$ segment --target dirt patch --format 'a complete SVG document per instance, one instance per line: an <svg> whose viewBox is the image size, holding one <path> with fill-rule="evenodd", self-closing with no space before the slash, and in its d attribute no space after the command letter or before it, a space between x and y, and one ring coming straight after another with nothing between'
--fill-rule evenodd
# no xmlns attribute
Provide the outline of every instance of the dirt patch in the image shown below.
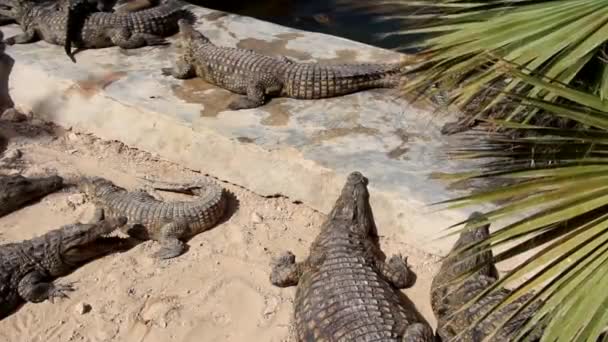
<svg viewBox="0 0 608 342"><path fill-rule="evenodd" d="M216 117L222 111L227 110L228 105L233 101L237 99L239 95L218 87L206 82L200 78L194 78L192 79L185 80L179 85L172 86L172 90L175 96L189 103L198 103L203 105L200 113L202 117Z"/></svg>
<svg viewBox="0 0 608 342"><path fill-rule="evenodd" d="M28 303L0 323L0 341L129 341L164 342L215 341L263 341L278 342L293 341L292 328L294 288L285 289L272 286L268 280L271 258L285 250L291 250L301 260L307 256L310 244L319 231L324 215L282 197L264 198L238 186L220 181L223 175L212 175L238 199L238 209L224 222L213 229L197 235L188 241L189 248L186 253L174 259L159 261L147 257L159 247L154 241L144 242L125 252L110 255L82 267L56 282L76 282L76 290L66 299L36 304ZM47 135L39 134L34 138L17 134L9 140L7 151L21 150L25 175L47 173L54 170L62 176L95 175L107 178L128 189L137 189L140 185L137 177L147 176L156 179L184 182L200 177L198 173L115 141L105 141L88 134L55 128ZM94 209L87 200L74 204L69 198L78 192L73 190L49 195L39 202L0 219L0 243L18 241L42 234L61 225L90 218ZM380 243L387 254L404 253L418 276L417 284L406 292L429 321L433 322L428 297L430 282L436 260L407 245L399 236L383 236ZM162 197L169 200L177 198L161 192Z"/></svg>
<svg viewBox="0 0 608 342"><path fill-rule="evenodd" d="M300 36L298 33L293 33L289 34L281 34L276 36L281 39L269 41L259 39L251 38L241 40L237 45L238 48L255 50L260 53L272 56L286 56L301 60L308 60L312 58L312 55L306 52L290 49L286 47L289 41Z"/></svg>
<svg viewBox="0 0 608 342"><path fill-rule="evenodd" d="M81 95L86 98L90 98L94 96L103 90L111 84L127 76L127 73L122 71L114 72L116 71L113 71L99 75L92 76L84 80L77 81L73 86L69 87L66 91L66 95L69 95L73 93L77 93Z"/></svg>

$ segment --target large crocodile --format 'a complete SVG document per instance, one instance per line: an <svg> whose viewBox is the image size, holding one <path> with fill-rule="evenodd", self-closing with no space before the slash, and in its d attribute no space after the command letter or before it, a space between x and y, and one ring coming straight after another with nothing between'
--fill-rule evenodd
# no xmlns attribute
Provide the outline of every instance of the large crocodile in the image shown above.
<svg viewBox="0 0 608 342"><path fill-rule="evenodd" d="M178 30L177 21L182 20L189 22L195 22L195 15L190 11L183 8L185 4L178 0L170 0L160 5L142 11L113 13L101 12L89 13L80 21L76 14L68 15L71 11L68 7L87 3L87 0L64 1L45 3L35 3L30 0L1 0L0 5L0 14L13 18L18 22L24 33L3 40L8 45L29 43L41 39L49 43L65 46L67 54L71 57L71 44L78 48L101 48L115 46L125 49L133 49L146 46L167 44L165 37L175 34Z"/></svg>
<svg viewBox="0 0 608 342"><path fill-rule="evenodd" d="M0 217L19 209L29 202L37 200L47 195L60 189L63 185L63 179L56 175L45 177L29 178L19 175L11 175L7 176L0 176Z"/></svg>
<svg viewBox="0 0 608 342"><path fill-rule="evenodd" d="M323 225L319 234L311 245L309 258L297 263L292 252L287 252L278 257L269 279L274 285L283 287L297 285L295 301L295 324L299 341L394 341L429 342L433 340L432 328L420 317L413 305L398 289L412 286L415 278L403 257L395 255L386 262L384 254L380 248L367 188L368 181L360 172L354 172L349 175L340 195Z"/></svg>
<svg viewBox="0 0 608 342"><path fill-rule="evenodd" d="M344 95L371 88L393 88L401 82L401 72L404 67L404 63L380 64L341 64L297 63L284 56L272 57L249 50L216 46L188 22L180 20L178 23L180 31L176 45L183 49L173 68L163 68L161 73L180 79L186 79L198 76L208 82L236 93L245 95L227 106L233 110L261 107L266 101L267 96L280 96L301 99L318 99Z"/></svg>
<svg viewBox="0 0 608 342"><path fill-rule="evenodd" d="M471 230L473 224L481 223L485 218L481 213L476 212L470 215L469 222L453 247L451 252L442 264L431 285L431 302L433 311L438 321L437 334L443 341L481 342L485 338L494 332L502 321L519 309L521 305L530 299L534 294L530 293L503 308L471 327L472 324L510 294L509 290L502 288L484 297L468 308L457 313L460 309L498 280L498 273L493 261L493 255L491 251L487 251L480 253L478 248L474 248L462 253L459 257L454 257L455 251L472 243L481 241L489 236L489 223L483 225ZM542 303L536 302L523 310L499 329L489 341L509 341L518 334L523 326ZM540 326L526 336L526 341L537 341L543 332ZM457 280L467 273L472 273L462 281Z"/></svg>
<svg viewBox="0 0 608 342"><path fill-rule="evenodd" d="M79 185L82 190L92 201L97 206L96 219L107 217L125 216L130 220L124 231L132 237L142 240L152 239L161 243L162 248L151 256L163 259L173 258L182 254L186 246L180 239L189 238L214 226L223 217L226 206L227 197L223 188L208 178L203 178L191 184L185 184L181 185L157 182L151 182L158 185L158 188L176 191L189 191L200 197L195 201L188 201L165 202L158 200L148 193L142 190L130 192L125 189L114 184L110 181L99 177L82 178Z"/></svg>
<svg viewBox="0 0 608 342"><path fill-rule="evenodd" d="M4 318L16 309L24 301L38 303L48 299L52 301L56 298L67 298L66 292L74 290L72 284L61 285L52 283L53 279L67 274L83 263L126 247L125 240L118 237L103 237L127 222L125 217L87 224L78 223L67 225L49 232L41 236L18 243L11 243L0 246L0 319Z"/></svg>

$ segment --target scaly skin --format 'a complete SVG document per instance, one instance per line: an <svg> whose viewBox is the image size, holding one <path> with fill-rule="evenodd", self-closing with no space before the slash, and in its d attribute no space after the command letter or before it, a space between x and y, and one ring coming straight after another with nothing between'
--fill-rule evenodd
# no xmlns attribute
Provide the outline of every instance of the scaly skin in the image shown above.
<svg viewBox="0 0 608 342"><path fill-rule="evenodd" d="M52 283L53 279L67 274L83 263L121 249L125 247L123 239L116 237L103 237L128 221L123 217L90 224L82 224L78 223L64 226L38 237L18 243L11 243L0 246L0 319L4 318L16 309L25 301L35 303L67 297L66 292L73 291L74 287L70 284L62 285Z"/></svg>
<svg viewBox="0 0 608 342"><path fill-rule="evenodd" d="M114 13L123 13L134 12L151 7L156 4L149 0L129 0L119 5L110 0L58 0L63 1L68 5L65 30L67 39L65 40L64 49L69 58L75 63L76 61L72 53L72 43L78 43L81 36L81 32L85 25L86 20L92 13L101 12L111 12L114 7Z"/></svg>
<svg viewBox="0 0 608 342"><path fill-rule="evenodd" d="M180 20L178 23L180 32L177 44L181 47L182 51L173 68L163 68L161 73L180 79L186 79L198 76L208 82L236 93L246 95L230 104L229 109L235 110L259 107L266 103L266 96L279 96L300 99L318 99L344 95L371 88L392 88L399 84L403 63L387 64L346 64L338 65L314 63L297 63L283 56L273 57L260 54L250 50L222 47L214 45L202 34L193 28L191 24Z"/></svg>
<svg viewBox="0 0 608 342"><path fill-rule="evenodd" d="M37 200L45 196L62 188L63 186L63 179L58 176L53 176L37 178L27 178L20 175L13 175L9 176L0 176L0 217L8 214L21 208L27 203Z"/></svg>
<svg viewBox="0 0 608 342"><path fill-rule="evenodd" d="M159 201L143 190L129 192L123 188L117 186L108 180L101 178L95 177L83 179L80 184L81 188L97 207L97 218L108 217L125 216L129 219L129 223L124 231L132 237L142 240L152 239L161 243L162 248L151 256L157 258L166 259L176 257L182 254L185 249L185 244L179 240L191 237L212 227L224 216L227 201L224 189L214 182L208 179L204 179L189 185L178 185L164 187L173 191L188 190L199 196L196 201L186 202L179 201L173 202L167 202ZM157 186L156 189L164 189Z"/></svg>
<svg viewBox="0 0 608 342"><path fill-rule="evenodd" d="M453 316L455 312L498 280L498 273L493 262L493 256L491 251L487 251L472 257L479 249L473 248L458 258L450 257L443 262L431 285L431 302L433 311L438 321L437 334L443 341L481 342L484 338L494 332L499 324L525 303L534 294L529 294L506 306L495 314L488 317L460 336L455 338L492 307L497 304L510 294L509 290L501 289L484 297L469 308ZM490 341L510 341L517 335L522 327L538 308L541 303L535 303L525 309L507 323ZM489 236L489 223L475 229L462 232L452 249L454 251L471 243L480 241ZM538 341L542 332L540 327L528 335L526 341ZM474 223L485 219L480 213L474 212L469 219L475 219L466 226L471 227ZM462 282L452 282L464 274L475 271Z"/></svg>
<svg viewBox="0 0 608 342"><path fill-rule="evenodd" d="M412 286L415 278L402 257L394 255L385 263L385 256L380 249L377 232L370 204L366 178L360 172L353 172L349 176L340 196L311 246L309 257L301 262L295 262L295 256L289 251L277 258L270 277L272 284L282 287L297 285L295 304L295 322L298 341L397 341L428 342L433 341L432 329L419 315L413 306L398 289Z"/></svg>
<svg viewBox="0 0 608 342"><path fill-rule="evenodd" d="M181 19L187 21L194 21L195 17L193 13L182 8L184 4L178 0L173 0L164 4L145 10L134 12L109 13L101 12L90 13L83 21L82 25L72 38L75 48L101 48L115 46L125 49L133 49L145 46L168 44L164 38L178 32L177 20ZM25 33L5 39L5 44L26 44L41 39L49 43L65 46L68 28L68 12L65 3L35 4L28 0L4 0L0 9L0 14L15 18ZM78 28L78 18L72 18L74 22L70 30Z"/></svg>

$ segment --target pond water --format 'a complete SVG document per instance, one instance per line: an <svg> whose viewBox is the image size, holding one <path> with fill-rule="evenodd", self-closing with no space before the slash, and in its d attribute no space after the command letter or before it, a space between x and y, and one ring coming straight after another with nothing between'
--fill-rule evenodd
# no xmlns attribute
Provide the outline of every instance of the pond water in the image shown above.
<svg viewBox="0 0 608 342"><path fill-rule="evenodd" d="M403 28L403 22L392 21L388 20L381 21L382 13L392 10L398 14L404 15L404 9L400 7L391 9L386 6L374 7L374 1L354 0L271 0L248 3L226 0L196 0L191 3L206 7L248 16L293 28L329 34L362 42L368 44L389 49L394 49L405 52L414 52L412 49L398 48L404 45L404 37L389 37L383 39L380 35L387 32L397 31ZM408 36L408 43L420 37L414 36ZM363 5L367 8L353 7L354 3L359 6Z"/></svg>

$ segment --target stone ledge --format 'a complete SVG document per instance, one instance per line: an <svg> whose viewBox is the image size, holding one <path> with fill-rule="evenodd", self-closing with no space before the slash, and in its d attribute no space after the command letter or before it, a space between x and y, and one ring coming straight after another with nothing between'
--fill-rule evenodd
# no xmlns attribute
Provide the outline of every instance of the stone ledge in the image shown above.
<svg viewBox="0 0 608 342"><path fill-rule="evenodd" d="M235 111L224 110L235 95L197 80L180 81L161 75L160 68L171 66L175 57L174 47L150 47L127 51L112 48L83 51L75 55L79 63L71 63L60 46L39 42L34 44L10 46L5 50L15 61L9 81L10 96L19 107L30 110L60 125L95 134L103 139L113 139L156 154L164 158L242 186L262 195L282 194L325 213L331 208L348 173L357 169L369 177L373 209L380 234L386 238L405 233L410 244L432 254L446 254L453 240L432 241L443 228L466 216L462 211L433 212L425 204L451 197L444 185L430 178L431 173L457 170L458 164L446 159L441 150L450 142L438 132L445 120L396 97L395 91L387 89L372 90L336 98L311 101L279 98L258 109ZM296 30L246 17L193 7L193 11L199 16L199 29L216 44L254 49L270 54L282 54L299 61L362 62L390 62L400 60L403 55L333 36ZM15 25L2 27L5 36L12 36L20 31Z"/></svg>

